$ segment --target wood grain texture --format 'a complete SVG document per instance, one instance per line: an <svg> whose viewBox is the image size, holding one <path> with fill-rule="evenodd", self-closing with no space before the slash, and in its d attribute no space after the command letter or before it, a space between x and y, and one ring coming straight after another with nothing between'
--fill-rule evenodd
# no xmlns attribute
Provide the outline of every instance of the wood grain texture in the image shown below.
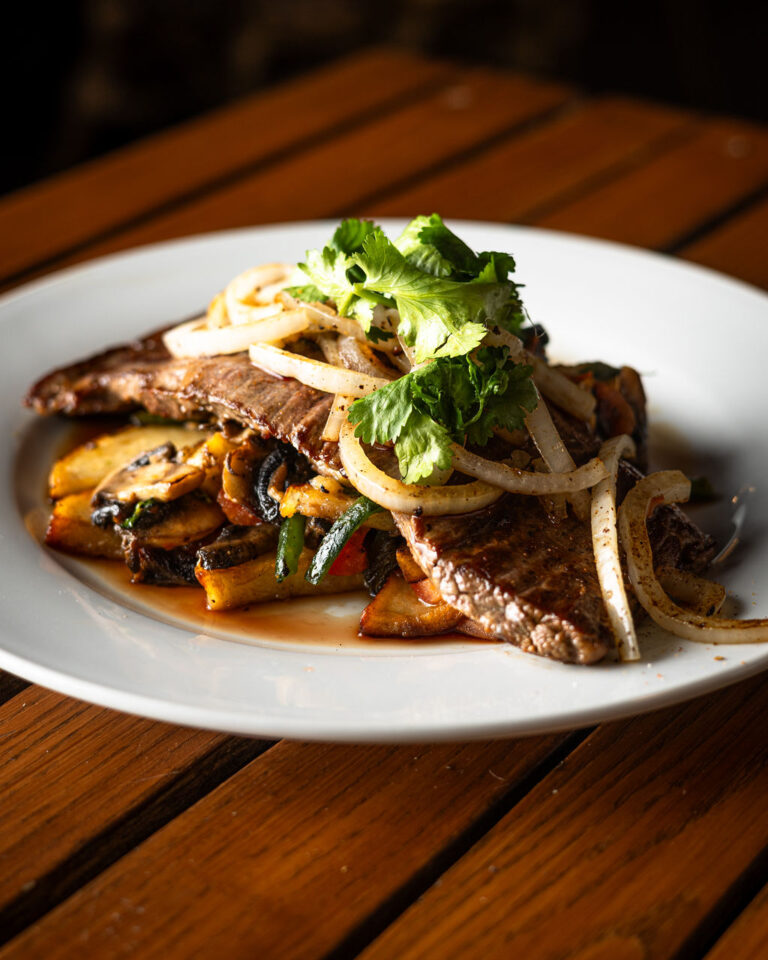
<svg viewBox="0 0 768 960"><path fill-rule="evenodd" d="M6 931L8 918L4 911L20 896L33 890L49 872L77 853L86 842L108 829L175 782L199 762L211 761L216 751L235 738L212 732L189 730L94 707L32 685L0 707L0 768L3 783L0 793L0 913L0 939Z"/></svg>
<svg viewBox="0 0 768 960"><path fill-rule="evenodd" d="M130 247L198 232L289 220L341 216L372 195L413 178L425 177L430 170L491 138L550 111L564 102L568 95L564 88L492 71L477 69L454 74L437 92L416 102L404 102L400 110L378 118L372 110L366 124L223 188L217 190L174 211L94 245L63 262L68 263Z"/></svg>
<svg viewBox="0 0 768 960"><path fill-rule="evenodd" d="M537 225L553 229L583 233L611 240L657 249L670 247L682 236L768 183L768 132L754 125L731 121L702 121L696 135L600 188L584 195L549 214L535 218Z"/></svg>
<svg viewBox="0 0 768 960"><path fill-rule="evenodd" d="M538 960L631 960L672 958L688 942L696 942L722 896L768 842L768 748L762 724L768 704L768 682L760 679L678 708L600 728L520 802L488 835L361 955L368 959L396 957L409 960L448 953L453 957L489 958L534 957Z"/></svg>
<svg viewBox="0 0 768 960"><path fill-rule="evenodd" d="M723 935L706 955L706 960L757 960L768 956L768 885L761 892Z"/></svg>
<svg viewBox="0 0 768 960"><path fill-rule="evenodd" d="M586 101L549 123L516 137L456 167L435 175L389 197L365 205L365 212L374 216L397 215L412 216L415 212L437 210L447 217L509 221L525 220L544 204L553 205L579 194L604 177L641 161L666 146L677 143L691 135L691 120L682 112L622 98Z"/></svg>
<svg viewBox="0 0 768 960"><path fill-rule="evenodd" d="M104 232L181 199L267 159L314 142L327 133L411 97L452 73L448 66L392 50L371 51L331 65L272 90L247 97L227 107L137 143L13 194L0 202L0 279L6 278L83 243Z"/></svg>
<svg viewBox="0 0 768 960"><path fill-rule="evenodd" d="M290 958L322 957L496 803L514 792L515 784L547 756L562 737L547 737L507 743L432 746L362 747L281 743L225 783L0 951L2 960L71 957L78 948L95 957L133 956L148 960L167 957Z"/></svg>
<svg viewBox="0 0 768 960"><path fill-rule="evenodd" d="M768 232L768 199L764 199L679 251L684 258L718 270L768 290L768 257L766 251Z"/></svg>

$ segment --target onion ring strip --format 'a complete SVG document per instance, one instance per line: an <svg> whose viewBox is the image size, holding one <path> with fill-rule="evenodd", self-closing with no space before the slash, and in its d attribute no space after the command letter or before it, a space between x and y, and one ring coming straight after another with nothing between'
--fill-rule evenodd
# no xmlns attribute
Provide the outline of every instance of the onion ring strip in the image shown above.
<svg viewBox="0 0 768 960"><path fill-rule="evenodd" d="M533 365L533 378L540 391L557 405L574 416L586 422L592 418L596 405L596 400L593 394L583 389L559 371L552 369L545 360L527 351L518 337L506 331L498 328L484 337L484 342L493 346L507 346L510 351L510 358L516 362Z"/></svg>
<svg viewBox="0 0 768 960"><path fill-rule="evenodd" d="M768 641L768 618L740 620L712 617L704 617L680 607L666 595L654 573L652 551L647 531L646 518L649 507L661 503L686 502L690 494L690 481L679 471L672 470L655 473L641 479L627 495L619 511L619 526L622 543L625 549L630 580L640 603L657 624L675 635L695 642L733 644Z"/></svg>
<svg viewBox="0 0 768 960"><path fill-rule="evenodd" d="M566 473L541 473L526 471L501 463L484 459L454 443L451 447L454 468L467 475L472 476L512 493L541 496L563 493L569 494L589 488L607 477L608 473L605 464L598 458L594 458L580 467Z"/></svg>
<svg viewBox="0 0 768 960"><path fill-rule="evenodd" d="M176 358L235 354L247 350L251 344L258 342L277 342L306 330L311 322L306 312L301 309L281 312L278 305L270 317L253 321L214 327L208 326L205 317L187 321L163 333L163 342L171 354Z"/></svg>
<svg viewBox="0 0 768 960"><path fill-rule="evenodd" d="M635 445L628 435L620 435L602 444L598 457L606 464L609 475L595 486L592 492L591 511L592 542L600 588L617 645L619 656L622 661L638 661L640 656L634 623L624 584L618 545L616 503L616 479L620 457L635 455Z"/></svg>
<svg viewBox="0 0 768 960"><path fill-rule="evenodd" d="M365 396L391 382L383 378L375 378L365 374L340 368L286 351L265 343L250 345L249 352L251 361L257 366L279 376L294 378L307 385L328 393L348 395L355 398Z"/></svg>
<svg viewBox="0 0 768 960"><path fill-rule="evenodd" d="M339 449L341 460L349 480L359 492L386 509L411 515L419 508L424 516L452 515L471 512L490 505L502 496L503 490L478 481L464 485L446 486L431 486L407 485L391 477L371 462L354 433L354 427L347 419L341 426Z"/></svg>
<svg viewBox="0 0 768 960"><path fill-rule="evenodd" d="M346 419L349 406L353 398L340 394L335 395L333 403L321 436L322 441L339 442L341 426Z"/></svg>

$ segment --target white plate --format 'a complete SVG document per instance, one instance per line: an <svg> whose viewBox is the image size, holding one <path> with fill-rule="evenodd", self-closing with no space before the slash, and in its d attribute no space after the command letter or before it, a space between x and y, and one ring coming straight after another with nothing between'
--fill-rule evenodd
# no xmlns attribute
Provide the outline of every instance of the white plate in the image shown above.
<svg viewBox="0 0 768 960"><path fill-rule="evenodd" d="M27 531L42 503L44 470L68 429L61 421L39 421L19 405L28 384L53 367L195 312L238 271L256 262L295 259L327 238L333 225L312 223L229 232L145 248L56 274L1 299L3 467L0 491L0 667L70 695L118 709L180 723L260 736L355 741L461 739L529 734L574 727L646 711L724 686L768 667L767 645L714 647L682 643L654 629L643 629L643 663L573 667L526 655L507 645L441 641L412 645L354 641L349 614L360 602L343 598L265 608L246 636L241 622L210 617L190 626L172 590L164 590L165 607L146 606L143 591L100 579L93 567L46 550ZM768 375L768 298L751 288L710 272L652 254L595 241L529 229L467 223L457 229L474 248L513 251L530 313L550 330L552 356L562 360L591 359L631 363L645 374L658 459L710 477L728 495L746 483L757 484L744 546L721 575L743 616L768 614L768 501L764 479L768 472ZM727 506L721 503L706 521L728 533Z"/></svg>

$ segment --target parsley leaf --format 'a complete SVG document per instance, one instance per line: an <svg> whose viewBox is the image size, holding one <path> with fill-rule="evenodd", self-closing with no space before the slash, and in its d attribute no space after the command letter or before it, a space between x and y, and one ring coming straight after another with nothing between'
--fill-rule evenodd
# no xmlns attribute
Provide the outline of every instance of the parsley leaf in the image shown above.
<svg viewBox="0 0 768 960"><path fill-rule="evenodd" d="M518 286L507 279L515 270L515 259L507 253L492 251L477 254L446 225L437 213L430 216L420 216L411 221L394 244L414 266L435 276L464 282L509 283L509 297L504 305L499 305L493 319L494 324L502 326L516 333L525 318Z"/></svg>
<svg viewBox="0 0 768 960"><path fill-rule="evenodd" d="M415 483L429 476L435 468L443 469L451 464L450 445L451 441L486 444L496 426L512 430L523 426L525 414L536 406L536 393L530 378L532 367L509 363L507 347L488 347L478 350L475 356L443 357L350 404L349 415L351 422L357 425L356 435L368 443L393 441L403 479L408 483Z"/></svg>
<svg viewBox="0 0 768 960"><path fill-rule="evenodd" d="M334 233L331 242L333 248L348 256L361 250L363 242L367 236L379 229L372 221L349 218L342 221Z"/></svg>
<svg viewBox="0 0 768 960"><path fill-rule="evenodd" d="M482 282L463 283L433 276L414 266L381 231L374 231L363 242L362 251L351 258L365 273L365 282L356 286L394 297L400 316L399 333L405 343L414 348L417 362L440 356L454 356L467 353L479 344L486 332L484 320L493 317L509 298L510 288L507 284Z"/></svg>

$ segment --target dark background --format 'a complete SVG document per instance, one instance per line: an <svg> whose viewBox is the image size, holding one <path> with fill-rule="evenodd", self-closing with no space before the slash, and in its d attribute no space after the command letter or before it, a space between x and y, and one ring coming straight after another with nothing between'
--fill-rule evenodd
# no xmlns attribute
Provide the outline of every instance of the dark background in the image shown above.
<svg viewBox="0 0 768 960"><path fill-rule="evenodd" d="M381 0L67 0L42 4L15 2L4 9L4 56L0 59L6 108L4 145L0 161L0 192L7 192L76 163L367 46L387 43L465 63L521 69L548 78L568 81L593 92L622 92L713 112L763 119L766 99L765 46L768 24L763 3L652 0L630 4L615 0Z"/></svg>

